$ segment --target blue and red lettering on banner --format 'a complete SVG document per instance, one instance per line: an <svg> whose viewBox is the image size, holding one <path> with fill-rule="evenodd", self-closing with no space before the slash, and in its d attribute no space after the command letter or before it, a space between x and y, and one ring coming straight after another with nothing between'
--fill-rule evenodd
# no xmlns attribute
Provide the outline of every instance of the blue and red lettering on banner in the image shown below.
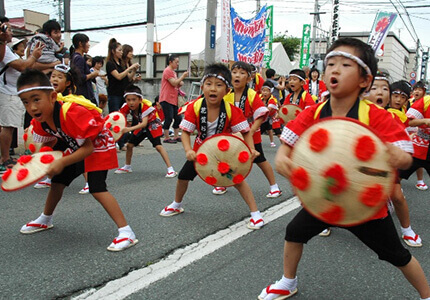
<svg viewBox="0 0 430 300"><path fill-rule="evenodd" d="M231 15L234 59L236 61L242 61L260 66L263 62L266 31L266 21L267 9L265 5L254 18L248 20L241 18L232 7L230 13Z"/></svg>

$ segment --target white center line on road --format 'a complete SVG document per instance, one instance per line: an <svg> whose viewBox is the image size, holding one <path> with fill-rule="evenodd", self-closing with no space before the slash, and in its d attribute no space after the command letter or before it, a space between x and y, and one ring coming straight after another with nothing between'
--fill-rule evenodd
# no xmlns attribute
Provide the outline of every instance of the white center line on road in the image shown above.
<svg viewBox="0 0 430 300"><path fill-rule="evenodd" d="M177 271L195 262L243 236L253 232L246 227L249 217L241 221L202 239L199 241L183 248L178 249L169 256L154 264L144 268L130 272L128 275L110 282L98 290L93 288L71 299L75 300L112 299L122 299L144 288L157 281L167 277ZM282 216L299 207L300 203L296 196L285 201L266 210L262 214L266 224Z"/></svg>

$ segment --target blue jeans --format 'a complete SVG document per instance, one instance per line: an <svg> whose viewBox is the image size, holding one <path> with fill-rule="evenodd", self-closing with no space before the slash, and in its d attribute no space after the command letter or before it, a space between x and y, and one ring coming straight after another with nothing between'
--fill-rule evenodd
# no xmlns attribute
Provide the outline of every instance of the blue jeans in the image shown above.
<svg viewBox="0 0 430 300"><path fill-rule="evenodd" d="M182 116L178 114L178 106L173 105L165 101L161 102L160 103L162 107L165 118L165 120L163 125L163 129L169 129L172 122L173 119L174 121L173 126L171 126L175 129L179 129L179 125L182 120Z"/></svg>
<svg viewBox="0 0 430 300"><path fill-rule="evenodd" d="M116 111L119 111L121 107L124 102L124 98L121 96L112 95L108 95L108 105L109 113Z"/></svg>

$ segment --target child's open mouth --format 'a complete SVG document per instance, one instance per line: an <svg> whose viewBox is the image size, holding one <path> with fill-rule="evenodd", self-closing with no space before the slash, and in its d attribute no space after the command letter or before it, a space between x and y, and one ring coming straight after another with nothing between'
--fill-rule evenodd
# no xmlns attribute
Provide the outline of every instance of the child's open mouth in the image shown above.
<svg viewBox="0 0 430 300"><path fill-rule="evenodd" d="M378 105L382 106L383 102L384 101L380 98L379 97L376 101Z"/></svg>

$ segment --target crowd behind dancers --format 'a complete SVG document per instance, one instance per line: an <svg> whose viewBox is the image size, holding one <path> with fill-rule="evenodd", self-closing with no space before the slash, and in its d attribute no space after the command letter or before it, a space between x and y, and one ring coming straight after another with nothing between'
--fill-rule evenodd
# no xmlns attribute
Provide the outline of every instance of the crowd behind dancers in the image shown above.
<svg viewBox="0 0 430 300"><path fill-rule="evenodd" d="M158 213L164 218L184 213L183 203L189 184L197 175L193 163L196 159L196 152L205 139L217 133L240 133L251 150L252 159L262 171L270 186L267 198L281 197L282 192L276 181L272 166L265 157L261 134L267 132L271 147L277 147L274 136L281 142L275 160L276 171L290 180L291 162L288 155L302 132L321 118L333 116L347 116L361 120L355 109L360 105L368 106L369 125L387 142L392 166L399 170L397 180L387 205L370 221L346 228L377 253L379 258L397 266L423 299L430 299L430 289L421 266L400 241L411 247L422 247L422 239L413 229L406 199L401 188L401 179L407 179L417 170L417 189L426 190L422 170L429 172L430 97L425 96L426 86L422 81L412 87L407 81L391 82L388 74L377 71L377 65L370 47L355 39L340 39L332 45L326 57L324 75L316 67L308 70L292 69L287 76L278 76L275 70L269 68L262 77L257 67L243 62L236 62L229 68L222 64L213 64L206 67L201 84L202 95L187 107L183 119L178 113L178 94L188 71L178 77L179 56L169 55L163 75L159 101L148 101L136 83L141 79L137 72L139 65L133 62L133 49L112 39L109 44L105 74L101 69L104 64L103 57L88 57L89 37L80 33L73 35L73 49L66 49L61 41L61 27L56 21L50 20L44 24L42 30L29 41L25 56L22 50L23 40L12 40L10 27L0 34L0 74L0 123L1 173L14 166L18 162L9 155L14 129L23 126L24 110L34 129L33 140L69 154L50 165L47 179L36 184L35 188L49 188L44 208L40 216L22 226L20 233L29 234L53 228L53 213L63 194L64 189L79 175L84 174L86 184L80 193L90 193L104 208L118 228L118 233L107 249L111 251L122 251L138 243L135 233L125 218L118 201L107 189L106 181L108 169L116 169L115 174L132 173L131 162L134 147L147 138L159 153L167 168L166 178L177 177L175 199ZM304 244L315 235L329 236L331 225L317 219L302 209L287 226L285 238L284 271L281 280L263 289L258 298L263 300L284 299L297 293L297 270ZM115 110L121 112L128 119L119 148L126 150L125 166L118 168L117 149L111 132L104 127L104 115ZM251 216L246 226L254 231L265 225L251 186L245 180L234 186L248 206ZM161 144L182 142L186 160L178 175L174 169L166 148ZM283 125L278 114L280 107L286 103L298 105L303 111L291 122ZM401 240L398 235L389 213L389 207L395 211L401 226ZM216 186L212 192L218 196L227 192L226 188ZM8 26L8 18L2 17L2 26ZM193 146L191 136L196 130L197 134ZM173 121L173 139L169 136Z"/></svg>

